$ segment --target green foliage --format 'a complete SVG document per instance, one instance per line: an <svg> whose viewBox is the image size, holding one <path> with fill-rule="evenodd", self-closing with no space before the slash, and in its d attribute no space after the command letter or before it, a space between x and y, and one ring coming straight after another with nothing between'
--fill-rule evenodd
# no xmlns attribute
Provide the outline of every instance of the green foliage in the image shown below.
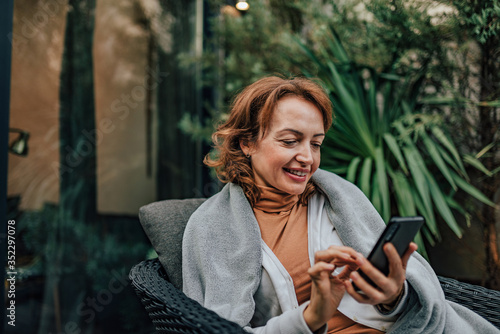
<svg viewBox="0 0 500 334"><path fill-rule="evenodd" d="M231 6L224 6L225 1L212 1L211 9L215 12L223 12L211 20L211 28L214 34L214 39L210 42L217 50L213 53L205 54L205 65L210 66L216 65L223 74L223 94L227 98L243 87L259 79L266 74L296 72L298 68L293 68L291 64L283 55L287 52L298 52L298 47L291 39L293 22L286 13L290 12L278 7L274 7L266 1L252 1L249 13L242 15Z"/></svg>
<svg viewBox="0 0 500 334"><path fill-rule="evenodd" d="M451 2L419 0L323 1L295 1L291 2L254 0L249 12L242 16L225 15L213 21L217 43L224 51L224 56L208 57L218 69L223 86L221 93L225 106L234 92L264 75L273 73L294 74L305 73L323 80L331 94L337 116L335 128L328 136L323 153L323 166L346 177L360 186L386 219L392 214L411 215L419 213L426 217L428 223L422 231L431 244L440 239L437 224L442 219L460 237L463 232L457 222L458 215L464 216L467 223L471 221L470 206L462 200L458 204L456 195L460 192L490 205L491 201L471 185L467 172L472 168L486 177L497 172L488 170L481 161L486 155L476 154L477 140L476 124L470 123L481 105L496 106L499 101L480 101L472 84L476 69L470 66L475 50L464 27L474 15L458 5L474 4L474 13L478 13L479 2L460 0ZM208 138L206 129L197 120L184 119L182 127L195 135L203 134ZM492 14L496 9L496 1L481 5L492 19L488 27L491 35L497 21ZM225 110L219 105L215 118L220 119ZM454 130L448 133L445 128L451 124Z"/></svg>
<svg viewBox="0 0 500 334"><path fill-rule="evenodd" d="M452 36L446 15L431 15L426 12L434 2L415 0L408 1L394 0L389 7L387 1L375 0L368 2L357 0L343 2L318 0L285 2L277 0L254 0L248 13L241 15L221 0L211 0L211 11L217 13L210 21L210 29L213 33L201 60L182 54L179 59L185 64L201 63L206 70L204 84L216 88L220 99L211 111L212 122L203 123L185 116L180 126L184 132L209 141L209 134L224 115L226 108L234 94L245 86L266 75L273 74L298 75L301 67L311 63L303 54L295 41L295 36L316 47L329 43L329 26L334 26L341 40L348 41L344 46L354 62L367 65L381 72L393 70L403 73L424 66L428 67L427 85L433 85L436 95L453 79L451 73L455 65L446 57L450 50L445 44ZM317 54L318 58L324 61L323 55Z"/></svg>
<svg viewBox="0 0 500 334"><path fill-rule="evenodd" d="M489 38L500 35L500 2L496 0L480 1L482 0L455 0L454 4L459 10L461 17L465 24L472 32L477 40L482 44L486 43Z"/></svg>
<svg viewBox="0 0 500 334"><path fill-rule="evenodd" d="M422 68L409 72L403 76L396 75L394 69L388 73L379 73L370 67L358 65L352 61L340 41L336 33L332 28L329 40L321 47L313 48L299 41L305 53L316 66L314 72L305 67L304 71L308 76L320 78L329 92L336 116L334 129L327 134L322 152L322 167L343 176L360 187L386 221L394 214L409 216L419 214L425 216L426 222L422 232L431 244L440 239L437 223L438 216L460 237L463 233L454 216L457 212L470 221L470 214L457 204L454 195L460 190L489 205L494 204L470 184L463 160L478 162L473 156L462 157L446 132L441 117L422 113L422 106L419 102L419 93L422 89L427 68ZM423 251L421 235L417 239Z"/></svg>
<svg viewBox="0 0 500 334"><path fill-rule="evenodd" d="M383 52L377 53L377 39L363 38L366 33L363 26L353 14L354 8L362 2L361 0L349 1L342 5L336 5L334 1L324 4L322 0L309 1L255 0L251 2L251 9L243 15L223 0L210 0L209 10L216 14L209 19L210 37L205 44L205 51L200 59L188 54L178 55L181 65L188 67L195 63L204 69L203 85L216 89L218 98L214 106L205 106L209 111L211 119L207 122L185 115L178 126L183 132L190 135L196 140L201 139L210 142L210 135L214 130L215 125L224 119L231 98L242 88L266 75L281 74L287 76L301 73L297 63L302 64L310 61L301 53L300 46L293 40L296 34L309 41L321 44L328 26L332 22L343 27L344 36L352 41L349 46L353 53L367 59L362 51L370 49L377 58L387 54ZM294 61L290 61L289 55L293 55ZM330 15L333 10L336 15Z"/></svg>

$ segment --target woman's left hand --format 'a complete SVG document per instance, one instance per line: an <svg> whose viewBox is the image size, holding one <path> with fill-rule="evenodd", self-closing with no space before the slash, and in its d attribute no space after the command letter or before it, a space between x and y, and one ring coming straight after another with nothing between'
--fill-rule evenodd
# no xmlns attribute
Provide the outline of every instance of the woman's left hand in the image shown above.
<svg viewBox="0 0 500 334"><path fill-rule="evenodd" d="M375 305L379 304L386 305L392 308L403 292L403 287L406 277L406 271L407 263L412 253L417 249L417 245L411 242L408 249L401 258L395 248L391 243L384 244L384 251L389 261L389 274L386 276L376 268L365 258L358 257L356 261L359 267L378 287L374 287L360 276L358 272L352 272L349 277L363 293L356 292L351 282L347 280L344 282L347 292L356 300L361 303Z"/></svg>

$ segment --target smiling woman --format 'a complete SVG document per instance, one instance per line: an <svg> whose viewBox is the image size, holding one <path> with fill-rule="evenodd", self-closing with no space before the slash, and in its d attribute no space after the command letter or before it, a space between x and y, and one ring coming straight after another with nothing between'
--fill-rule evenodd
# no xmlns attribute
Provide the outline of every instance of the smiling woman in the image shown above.
<svg viewBox="0 0 500 334"><path fill-rule="evenodd" d="M251 333L293 334L316 333L437 333L447 332L496 333L496 329L485 320L470 311L447 302L434 272L420 255L414 253L417 244L410 243L402 257L390 243L383 247L391 269L386 276L365 259L385 225L375 208L357 187L336 175L319 169L321 144L332 122L332 108L327 93L315 82L300 78L288 79L268 77L256 82L242 91L233 102L228 120L213 135L216 155L206 156L205 163L215 168L220 179L227 184L219 193L206 200L190 217L183 238L182 252L183 288L186 295L225 318L237 323ZM356 272L360 268L375 284L370 284ZM353 281L361 291L354 291Z"/></svg>
<svg viewBox="0 0 500 334"><path fill-rule="evenodd" d="M301 200L312 193L314 186L309 182L304 183L300 174L307 172L306 182L319 166L319 146L332 123L332 109L331 102L321 86L310 80L302 78L287 80L277 77L266 77L245 88L233 102L229 118L212 137L217 155L205 157L205 162L209 167L214 167L221 182L232 182L241 186L251 202L255 202L259 195L258 184L264 185L269 182L268 178L275 177L284 173L294 182L295 194L303 186ZM274 173L264 176L254 168L261 165L266 170L275 169ZM304 160L303 153L312 155L305 160L316 157L314 164ZM270 166L270 156L275 162L282 166ZM305 149L309 144L312 148L308 154ZM260 150L260 144L271 151ZM283 153L279 158L275 155L279 152ZM292 174L298 174L294 181ZM296 157L300 160L293 162Z"/></svg>

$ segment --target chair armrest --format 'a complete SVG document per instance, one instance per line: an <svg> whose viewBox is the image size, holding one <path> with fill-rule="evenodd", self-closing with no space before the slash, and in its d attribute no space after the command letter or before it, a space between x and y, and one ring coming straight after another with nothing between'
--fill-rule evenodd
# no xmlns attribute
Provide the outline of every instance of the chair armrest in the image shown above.
<svg viewBox="0 0 500 334"><path fill-rule="evenodd" d="M462 282L449 278L438 276L442 288L445 294L446 299L457 303L470 309L483 317L489 321L495 326L500 329L500 291L492 290L479 286Z"/></svg>
<svg viewBox="0 0 500 334"><path fill-rule="evenodd" d="M159 333L195 333L206 334L225 333L229 334L246 333L238 324L227 320L219 316L214 312L204 307L194 300L186 296L183 292L176 288L169 282L164 269L158 259L144 261L138 264L131 269L129 276L131 283Z"/></svg>

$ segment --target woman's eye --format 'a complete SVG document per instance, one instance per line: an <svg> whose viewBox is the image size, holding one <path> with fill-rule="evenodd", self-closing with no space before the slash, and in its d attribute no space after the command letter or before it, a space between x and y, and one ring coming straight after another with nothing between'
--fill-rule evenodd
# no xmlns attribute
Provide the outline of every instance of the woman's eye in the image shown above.
<svg viewBox="0 0 500 334"><path fill-rule="evenodd" d="M297 141L293 140L282 140L282 142L286 145L292 145Z"/></svg>
<svg viewBox="0 0 500 334"><path fill-rule="evenodd" d="M320 143L312 143L311 145L315 148L319 149L320 147L321 149L322 144Z"/></svg>

